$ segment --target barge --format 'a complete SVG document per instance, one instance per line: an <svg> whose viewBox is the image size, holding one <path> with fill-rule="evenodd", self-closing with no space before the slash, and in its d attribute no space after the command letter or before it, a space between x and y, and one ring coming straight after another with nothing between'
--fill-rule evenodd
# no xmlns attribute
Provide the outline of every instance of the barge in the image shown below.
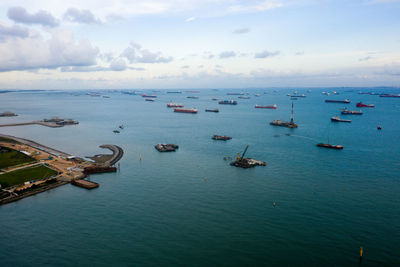
<svg viewBox="0 0 400 267"><path fill-rule="evenodd" d="M178 145L172 144L159 144L155 145L155 148L160 152L175 152L179 147Z"/></svg>
<svg viewBox="0 0 400 267"><path fill-rule="evenodd" d="M350 100L348 99L344 99L346 100L325 100L326 103L342 103L349 104L350 102Z"/></svg>
<svg viewBox="0 0 400 267"><path fill-rule="evenodd" d="M180 108L176 108L175 107L174 112L181 113L190 113L195 114L199 111L197 109L193 108L188 109Z"/></svg>

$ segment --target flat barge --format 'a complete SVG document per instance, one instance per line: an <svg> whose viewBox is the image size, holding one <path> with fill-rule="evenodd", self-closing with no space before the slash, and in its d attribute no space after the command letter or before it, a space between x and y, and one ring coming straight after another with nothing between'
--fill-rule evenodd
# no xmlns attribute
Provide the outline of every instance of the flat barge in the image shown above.
<svg viewBox="0 0 400 267"><path fill-rule="evenodd" d="M346 100L325 100L326 103L342 103L349 104L350 102L350 100L348 99L344 99Z"/></svg>
<svg viewBox="0 0 400 267"><path fill-rule="evenodd" d="M93 189L99 187L99 184L95 182L85 180L81 180L73 179L72 181L71 179L71 184L87 189Z"/></svg>

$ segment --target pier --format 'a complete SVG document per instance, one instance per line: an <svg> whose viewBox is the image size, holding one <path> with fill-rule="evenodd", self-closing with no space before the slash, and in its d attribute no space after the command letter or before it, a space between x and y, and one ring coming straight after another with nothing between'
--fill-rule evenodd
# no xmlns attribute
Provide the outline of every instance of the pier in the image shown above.
<svg viewBox="0 0 400 267"><path fill-rule="evenodd" d="M72 183L73 185L87 189L93 189L99 187L99 184L91 181L85 180L75 180L75 179L71 181L71 185Z"/></svg>

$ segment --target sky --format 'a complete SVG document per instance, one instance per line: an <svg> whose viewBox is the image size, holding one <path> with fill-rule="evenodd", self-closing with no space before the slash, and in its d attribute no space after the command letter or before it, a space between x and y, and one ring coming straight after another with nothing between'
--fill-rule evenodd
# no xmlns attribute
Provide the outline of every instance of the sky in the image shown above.
<svg viewBox="0 0 400 267"><path fill-rule="evenodd" d="M61 0L0 0L0 89L140 89L187 88L345 87L400 86L400 0L174 0Z"/></svg>

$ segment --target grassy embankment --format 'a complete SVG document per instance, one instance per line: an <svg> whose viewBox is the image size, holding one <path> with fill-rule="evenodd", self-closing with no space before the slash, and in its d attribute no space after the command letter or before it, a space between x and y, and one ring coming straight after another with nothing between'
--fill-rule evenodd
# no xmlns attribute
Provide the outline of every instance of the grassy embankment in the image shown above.
<svg viewBox="0 0 400 267"><path fill-rule="evenodd" d="M35 159L28 156L23 153L20 152L12 149L6 148L1 148L0 146L0 169L7 168L13 166L36 161Z"/></svg>
<svg viewBox="0 0 400 267"><path fill-rule="evenodd" d="M26 168L10 172L0 175L0 183L2 186L4 188L15 185L21 184L27 181L34 180L36 180L46 178L53 176L57 174L57 172L45 166L41 165L41 166L32 167L30 168Z"/></svg>

